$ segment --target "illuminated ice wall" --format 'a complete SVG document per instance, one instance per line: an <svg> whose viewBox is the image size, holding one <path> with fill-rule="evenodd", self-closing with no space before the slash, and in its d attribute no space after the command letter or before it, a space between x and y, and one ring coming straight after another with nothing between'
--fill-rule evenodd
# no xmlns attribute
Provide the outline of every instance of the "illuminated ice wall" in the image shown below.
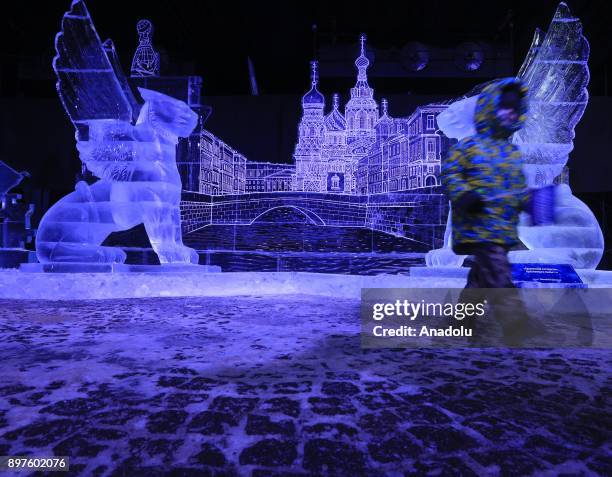
<svg viewBox="0 0 612 477"><path fill-rule="evenodd" d="M356 227L382 232L405 240L403 252L428 250L442 243L444 204L438 181L441 161L451 143L436 126L436 116L446 109L446 104L433 104L418 107L407 117L391 117L388 100L382 99L380 110L368 81L367 72L370 62L365 53L365 35L361 35L356 61L356 83L343 107L340 94L334 93L327 102L319 84L318 62L311 62L310 86L301 100L302 115L297 127L297 139L291 163L279 164L251 161L212 133L203 129L200 136L200 184L198 194L185 194L182 207L184 230L191 233L209 225L256 225L264 220L283 226L296 218L295 214L316 228L300 236L299 243L317 243L317 235L330 235L330 230L323 231L320 227ZM247 241L257 242L253 232L243 227L232 231L232 236L239 234L243 248L248 248ZM345 231L336 230L339 242ZM373 252L374 248L365 249L360 245L357 250ZM201 247L212 246L202 238ZM280 232L290 236L293 232L284 229Z"/></svg>
<svg viewBox="0 0 612 477"><path fill-rule="evenodd" d="M256 192L299 192L359 195L384 194L392 192L420 192L439 185L440 162L449 146L449 141L437 127L436 117L447 108L446 104L432 104L419 107L407 117L390 117L388 100L381 99L382 112L374 96L374 90L368 83L367 73L370 63L365 53L365 35L360 35L360 53L355 62L357 77L346 104L342 107L340 94L334 93L328 110L324 94L319 89L318 62L312 61L310 88L301 100L302 116L297 128L298 132L292 163L275 164L250 161L209 131L203 130L200 138L202 172L199 193L217 195Z"/></svg>

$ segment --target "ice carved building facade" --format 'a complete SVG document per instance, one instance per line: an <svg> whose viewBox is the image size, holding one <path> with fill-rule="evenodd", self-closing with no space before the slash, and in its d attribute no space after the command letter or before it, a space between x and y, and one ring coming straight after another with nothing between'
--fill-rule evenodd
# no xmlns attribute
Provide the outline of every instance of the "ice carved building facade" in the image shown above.
<svg viewBox="0 0 612 477"><path fill-rule="evenodd" d="M244 155L234 149L207 130L202 128L200 135L199 149L200 159L199 192L210 195L219 195L244 193L246 184L246 167L247 161Z"/></svg>
<svg viewBox="0 0 612 477"><path fill-rule="evenodd" d="M365 36L361 35L361 55L356 59L357 79L342 115L338 93L333 95L331 112L324 116L325 98L318 88L317 62L311 62L312 73L311 88L302 99L303 114L298 129L298 140L294 151L295 173L292 183L294 191L366 195L371 194L406 191L439 185L440 162L449 145L449 140L437 129L436 116L445 109L446 105L431 105L420 107L408 118L392 118L388 112L388 100L382 99L382 115L374 96L374 91L368 83L367 72L370 63L365 53Z"/></svg>
<svg viewBox="0 0 612 477"><path fill-rule="evenodd" d="M333 93L330 110L326 113L325 97L319 89L318 62L311 62L310 88L301 99L302 116L298 126L298 135L293 155L293 164L276 164L251 161L210 132L202 128L200 132L199 151L200 170L198 187L185 189L213 196L257 192L297 192L363 195L412 191L439 186L440 161L451 143L437 128L436 116L448 107L444 104L420 106L408 117L393 118L390 114L387 99L381 99L381 111L374 97L374 91L368 82L367 71L371 63L365 53L365 38L363 34L360 38L360 53L355 62L358 78L343 109L339 94Z"/></svg>
<svg viewBox="0 0 612 477"><path fill-rule="evenodd" d="M324 113L325 103L324 96L318 91L317 62L313 61L311 65L312 74L311 88L302 99L303 116L298 127L298 139L293 157L296 165L296 173L293 190L311 192L320 192L325 191L326 165L321 154L325 132L325 120Z"/></svg>

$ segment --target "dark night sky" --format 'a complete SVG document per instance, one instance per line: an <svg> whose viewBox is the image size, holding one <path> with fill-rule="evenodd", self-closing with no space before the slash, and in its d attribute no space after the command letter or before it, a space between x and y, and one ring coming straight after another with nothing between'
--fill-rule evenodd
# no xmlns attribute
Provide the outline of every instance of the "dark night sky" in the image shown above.
<svg viewBox="0 0 612 477"><path fill-rule="evenodd" d="M554 0L528 1L444 1L440 0L391 2L369 1L267 1L257 2L213 1L89 0L87 4L101 37L113 39L127 71L137 40L135 25L139 18L151 19L155 26L154 45L162 54L163 74L198 74L204 77L204 94L209 96L249 94L246 57L253 59L261 92L272 94L298 94L303 92L308 76L308 62L313 54L313 25L317 24L318 44L321 48L331 44L355 44L358 33L367 32L369 43L378 49L400 48L409 41L419 41L433 46L453 47L465 40L482 40L509 47L513 38L515 68L519 65L527 50L535 27L548 27L557 4ZM50 64L53 53L53 37L58 30L62 13L69 8L69 0L11 2L3 5L2 24L0 95L4 97L54 97L53 80ZM605 1L577 0L568 2L572 12L580 18L591 44L591 94L598 95L609 94L612 43L611 21ZM408 78L396 78L384 89L397 93L412 90L418 93L455 93L466 88L461 82L454 82L454 89L445 80L432 80L419 83Z"/></svg>

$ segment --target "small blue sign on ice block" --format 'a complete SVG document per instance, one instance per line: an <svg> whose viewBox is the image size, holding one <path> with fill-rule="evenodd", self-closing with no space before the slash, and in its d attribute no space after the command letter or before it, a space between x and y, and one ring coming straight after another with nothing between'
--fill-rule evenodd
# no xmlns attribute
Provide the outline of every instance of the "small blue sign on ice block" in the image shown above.
<svg viewBox="0 0 612 477"><path fill-rule="evenodd" d="M518 263L512 265L512 278L517 287L522 288L587 288L587 286L582 280L571 265L567 264L552 264L530 263Z"/></svg>

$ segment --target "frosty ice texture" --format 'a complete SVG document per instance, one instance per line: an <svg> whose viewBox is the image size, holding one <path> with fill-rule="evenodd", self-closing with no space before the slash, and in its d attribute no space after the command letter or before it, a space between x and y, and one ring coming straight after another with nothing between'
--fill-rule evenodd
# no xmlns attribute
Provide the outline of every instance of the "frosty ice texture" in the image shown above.
<svg viewBox="0 0 612 477"><path fill-rule="evenodd" d="M543 38L540 32L536 31L530 50L521 69L521 78L529 89L529 113L525 127L513 135L513 143L520 145L527 165L525 172L530 186L549 184L560 174L567 161L569 152L573 149L574 128L582 116L588 102L588 93L586 88L589 80L589 72L587 64L589 53L588 43L582 34L582 27L578 19L573 17L565 4L561 3L554 16L549 30Z"/></svg>
<svg viewBox="0 0 612 477"><path fill-rule="evenodd" d="M65 109L76 128L77 148L84 166L100 179L91 186L82 181L76 184L75 190L52 206L41 220L36 243L39 262L122 263L126 257L122 249L100 246L111 232L126 230L143 222L151 243L161 263L197 263L198 253L182 244L179 206L181 191L181 182L175 159L178 137L188 136L197 123L197 115L183 102L151 90L138 89L145 102L141 109L133 96L121 71L111 41L101 43L84 3L77 0L63 19L62 30L56 37L56 56L53 63L58 79L57 89ZM133 117L137 117L136 124L132 124Z"/></svg>
<svg viewBox="0 0 612 477"><path fill-rule="evenodd" d="M561 2L545 37L536 31L530 52L521 70L523 79L530 90L530 111L525 127L513 136L513 142L521 146L526 164L524 169L529 187L536 187L550 184L561 172L573 147L574 129L587 106L589 73L587 62L589 55L589 45L583 35L580 21L572 16L567 6ZM550 263L569 263L578 268L595 268L602 257L604 244L602 232L596 219L588 207L573 195L569 186L564 184L557 187L555 214L557 224L545 227L528 227L526 217L522 218L518 236L530 250L511 252L511 261L536 261Z"/></svg>
<svg viewBox="0 0 612 477"><path fill-rule="evenodd" d="M525 127L513 135L512 141L521 148L525 162L524 171L529 187L539 187L551 184L562 171L573 148L574 129L581 117L588 102L587 86L589 78L588 64L589 46L583 35L580 21L572 15L565 3L560 3L545 36L537 29L530 49L518 74L529 89L529 113ZM527 216L522 214L518 235L529 250L510 252L510 259L514 262L567 263L577 268L595 269L603 253L603 235L595 217L586 205L573 196L569 185L563 184L556 188L555 225L540 227L531 227ZM438 116L438 123L443 132L449 137L461 139L474 133L472 122L476 96L470 96L451 104L447 110ZM465 258L456 256L450 249L450 230L447 226L444 248L430 251L426 258L427 266L459 266Z"/></svg>

